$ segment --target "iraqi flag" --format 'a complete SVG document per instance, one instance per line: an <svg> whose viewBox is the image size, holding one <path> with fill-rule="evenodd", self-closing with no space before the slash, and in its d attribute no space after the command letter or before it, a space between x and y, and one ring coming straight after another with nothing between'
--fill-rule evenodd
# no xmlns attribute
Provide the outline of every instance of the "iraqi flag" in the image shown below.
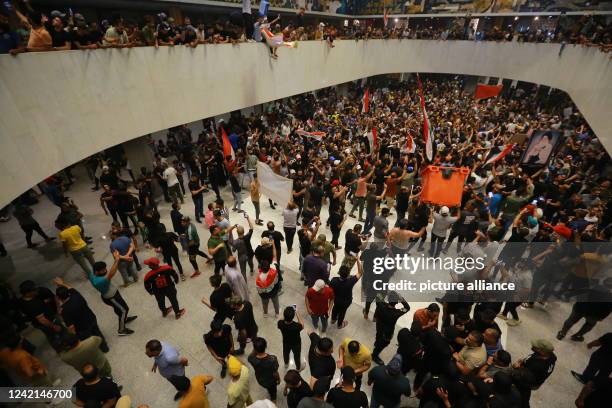
<svg viewBox="0 0 612 408"><path fill-rule="evenodd" d="M377 130L376 128L372 128L369 132L366 133L366 138L368 143L369 153L373 152L378 142L377 141Z"/></svg>
<svg viewBox="0 0 612 408"><path fill-rule="evenodd" d="M221 126L220 125L221 131L223 148L224 160L228 161L227 157L232 157L229 161L233 162L235 159L235 153L231 143L223 127Z"/></svg>
<svg viewBox="0 0 612 408"><path fill-rule="evenodd" d="M425 149L427 158L431 163L433 156L433 146L432 144L433 140L433 136L431 132L430 124L426 110L424 97L423 92L422 84L418 75L417 76L417 81L420 101L421 109L423 120L423 137L425 144Z"/></svg>
<svg viewBox="0 0 612 408"><path fill-rule="evenodd" d="M492 148L488 155L484 165L492 164L505 157L509 153L510 153L515 145L513 144L508 144L502 147L498 146Z"/></svg>
<svg viewBox="0 0 612 408"><path fill-rule="evenodd" d="M492 85L478 84L476 87L474 96L475 100L479 100L488 98L493 97L497 97L501 93L503 86L501 85Z"/></svg>
<svg viewBox="0 0 612 408"><path fill-rule="evenodd" d="M321 141L322 139L326 134L325 132L320 131L316 131L310 132L303 129L299 129L295 131L297 135L305 137L312 138L318 141Z"/></svg>
<svg viewBox="0 0 612 408"><path fill-rule="evenodd" d="M363 96L362 101L362 113L367 113L369 112L369 108L370 96L369 89L366 89Z"/></svg>
<svg viewBox="0 0 612 408"><path fill-rule="evenodd" d="M408 132L406 139L406 152L409 153L414 153L416 149L416 146L413 139L411 134L409 133Z"/></svg>

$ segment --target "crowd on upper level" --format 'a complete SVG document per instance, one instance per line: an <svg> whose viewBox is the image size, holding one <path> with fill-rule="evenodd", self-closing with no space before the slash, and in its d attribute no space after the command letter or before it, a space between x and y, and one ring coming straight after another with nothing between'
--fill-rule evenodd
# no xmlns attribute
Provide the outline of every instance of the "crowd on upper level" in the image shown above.
<svg viewBox="0 0 612 408"><path fill-rule="evenodd" d="M243 1L242 13L236 11L223 18L193 21L185 15L180 22L162 12L155 15L143 15L141 21L125 20L118 12L100 21L87 20L83 15L70 9L66 12L53 10L48 15L31 7L28 2L20 3L22 7L3 7L0 11L0 53L16 54L31 51L35 52L77 49L123 48L142 46L167 46L182 45L194 47L200 44L214 44L262 41L262 30L267 29L276 36L282 34L284 41L325 40L330 47L335 39L415 39L544 42L568 43L599 47L603 52L612 49L612 26L606 16L559 16L553 23L544 18L530 17L528 22L518 17L497 18L494 24L490 24L488 17L479 24L473 25L474 20L464 17L431 19L391 20L342 20L326 21L306 20L306 9L299 8L294 16L279 16L271 21L252 9L249 1Z"/></svg>

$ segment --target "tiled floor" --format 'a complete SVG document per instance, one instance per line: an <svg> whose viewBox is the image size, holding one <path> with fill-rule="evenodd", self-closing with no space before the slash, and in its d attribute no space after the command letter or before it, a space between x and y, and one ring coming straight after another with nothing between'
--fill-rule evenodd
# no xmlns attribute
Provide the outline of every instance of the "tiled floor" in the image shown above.
<svg viewBox="0 0 612 408"><path fill-rule="evenodd" d="M9 253L8 257L0 259L1 278L11 283L15 289L23 279L33 279L38 283L52 287L51 279L59 275L72 284L83 294L98 317L99 323L109 342L111 350L108 354L115 378L123 387L123 393L131 396L136 405L145 403L152 407L173 407L173 387L158 374L151 372L152 361L145 356L144 347L147 340L155 338L172 343L189 361L188 376L205 373L216 377L209 389L209 398L212 407L225 407L228 379L218 378L219 366L210 356L203 343L202 336L208 329L213 314L199 300L211 292L207 278L213 270L200 261L202 276L178 284L179 303L188 310L183 319L175 321L171 316L163 319L160 315L154 300L139 283L121 290L133 313L140 317L130 325L137 333L128 337L116 337L116 317L100 299L71 258L65 258L57 242L42 244L35 250L26 249L23 233L14 219L0 225L0 233ZM580 385L570 374L569 369L583 370L590 354L584 343L574 343L569 340L557 341L554 336L571 309L569 304L550 304L544 309L520 310L523 325L508 328L504 321L498 321L504 332L503 344L516 360L530 353L529 338L544 337L553 341L559 359L555 371L544 386L532 395L532 407L570 407L581 389ZM79 179L68 194L79 206L85 218L87 234L94 237L95 259L109 261L107 233L111 218L104 215L99 205L98 193L92 191L82 168L76 168L75 173ZM345 337L352 337L371 347L374 339L374 323L363 320L358 303L349 308L347 318L349 325L344 330L329 329L328 334L337 346ZM304 288L296 272L298 251L291 254L282 253L286 271L281 306L297 303L302 313ZM78 378L76 371L62 363L45 343L41 334L31 330L29 336L40 345L39 354L54 375L62 379L62 385L71 386ZM251 294L260 330L260 335L268 339L269 352L275 354L282 360L280 337L274 318L264 318L258 296L251 285ZM52 225L58 211L45 197L41 197L41 202L33 207L36 219L48 233L56 233ZM262 199L263 220L272 220L282 227L282 220L279 209L272 211ZM610 318L597 326L586 338L589 342L612 328ZM254 399L265 398L266 392L251 378L251 388ZM163 222L171 228L168 205L164 204L160 207ZM189 197L183 207L183 214L193 216L193 206ZM394 343L382 353L383 360L389 360L395 348ZM414 398L405 398L402 406L417 407L418 401ZM244 208L253 216L254 211L249 199L245 197ZM152 251L143 248L139 254L141 260L153 255ZM247 225L243 217L232 214L232 222ZM398 322L403 326L410 325L412 312ZM208 240L208 232L198 226L202 241ZM181 259L188 273L191 269L184 253ZM412 310L423 307L424 303L411 302ZM279 397L278 407L286 407L284 397ZM262 227L256 227L255 236L259 236ZM346 225L351 227L355 221L349 218ZM231 202L229 191L222 194ZM307 341L305 332L303 338L303 351ZM40 237L35 236L34 240L41 243ZM371 389L365 385L365 390L368 394ZM324 209L323 220L328 217ZM212 199L208 193L206 202Z"/></svg>

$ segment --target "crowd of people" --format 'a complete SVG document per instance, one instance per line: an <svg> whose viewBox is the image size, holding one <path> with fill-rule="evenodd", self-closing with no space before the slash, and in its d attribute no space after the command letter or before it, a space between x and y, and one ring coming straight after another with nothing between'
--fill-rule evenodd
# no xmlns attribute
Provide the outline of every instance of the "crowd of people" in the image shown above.
<svg viewBox="0 0 612 408"><path fill-rule="evenodd" d="M418 39L539 42L567 43L598 47L603 51L610 51L612 28L606 16L559 16L554 24L540 24L540 20L526 22L517 18L507 17L493 24L486 19L475 28L468 17L397 20L391 23L387 20L343 20L317 21L307 16L304 8L297 9L296 15L268 19L251 8L250 1L244 0L242 6L242 12L234 12L224 19L192 21L187 15L178 21L162 12L155 15L144 15L140 21L125 21L118 12L100 21L87 21L83 14L53 10L48 15L32 8L29 2L4 8L0 13L0 53L18 54L23 52L79 49L126 48L145 46L170 46L181 45L195 48L200 44L214 44L250 42L266 42L264 32L283 37L284 42L317 40L327 42L331 47L335 39L367 40L372 39Z"/></svg>
<svg viewBox="0 0 612 408"><path fill-rule="evenodd" d="M532 392L543 386L556 367L555 347L582 318L586 321L570 338L578 342L612 311L609 295L611 279L605 275L611 231L609 156L571 101L560 93L546 94L521 85L493 98L475 103L462 78L443 76L422 81L435 151L431 160L426 159L417 80L381 79L379 83L352 83L344 94L331 88L269 104L261 114L233 115L226 121L203 120L203 130L196 138L187 124L170 130L165 140L148 140L156 158L150 168L128 169L132 180L122 180L125 159L95 155L83 161L103 210L113 219L109 234L112 264L96 261L77 205L63 194L71 172L45 180L40 189L60 211L55 223L64 251L82 268L83 274L117 316L119 337L134 334L128 325L136 319L112 278L119 272L124 287L142 280L163 315L180 319L186 311L179 305L181 281L207 275L212 291L201 302L214 313L203 343L219 366L219 378L228 376L227 407L274 406L281 383L288 408L399 407L403 396L417 396L420 407L529 407ZM87 300L66 281L56 278L56 293L27 279L19 285L19 297L4 290L0 366L32 385L52 385L55 379L20 332L26 322L41 330L62 359L83 376L74 386L77 406L130 406L116 382L104 353L109 347ZM485 298L458 299L450 295L415 311L411 324L396 331L397 322L411 309L409 298L391 290L370 295L375 258L428 251L431 256L444 252L460 254L477 250L490 254L487 265L477 273L488 281L518 281L528 276L530 296L502 302ZM521 324L518 312L552 297L578 301L558 334L539 332L531 341L531 355L513 356L503 346L496 318L507 319L510 327ZM209 407L205 389L216 375L185 376L188 359L163 338L146 342L146 355L154 361L152 369L173 384L179 407ZM602 407L611 382L610 333L588 343L589 348L599 347L582 373L572 373L585 386L575 402L578 407ZM444 168L469 168L459 207L438 206L421 201L424 168L431 164ZM260 161L293 182L290 202L283 208L269 198L269 210L282 212L282 227L262 218L261 186L256 169ZM536 130L558 130L564 137L543 166L526 166L520 157ZM372 331L335 345L327 330L342 330L349 324L346 311L354 305L357 283L362 287L363 319L372 320ZM33 230L47 240L53 239L37 223L24 195L17 201L15 213L31 248ZM285 274L298 273L305 287L303 302L280 309ZM270 302L280 333L260 333L257 318L271 315ZM251 401L252 371L258 385L268 392L268 401ZM268 353L269 342L282 340L284 375L277 356ZM568 247L588 256L588 268L567 258ZM584 296L593 285L608 292L597 303ZM509 143L516 140L505 156L490 162L491 152ZM179 256L185 251L193 270L188 279ZM138 246L152 249L155 254L139 263ZM387 362L380 355L393 342L398 346ZM302 331L308 332L306 362L302 359ZM180 205L191 200L194 205L193 220ZM229 221L243 212L248 228ZM288 262L284 256L298 249L300 262ZM169 210L172 225L164 225L159 214ZM235 156L225 154L223 139L232 146ZM381 279L392 280L394 269L384 271ZM226 189L232 191L232 202L223 199ZM332 381L338 369L342 375L338 384ZM246 190L252 206L245 205Z"/></svg>

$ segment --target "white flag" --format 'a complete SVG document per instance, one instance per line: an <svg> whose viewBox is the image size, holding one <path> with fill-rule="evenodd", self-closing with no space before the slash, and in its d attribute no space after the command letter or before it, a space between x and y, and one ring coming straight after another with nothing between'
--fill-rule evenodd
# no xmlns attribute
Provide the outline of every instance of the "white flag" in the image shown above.
<svg viewBox="0 0 612 408"><path fill-rule="evenodd" d="M257 162L257 177L260 188L260 192L280 205L284 208L291 199L292 194L293 182L292 180L274 173L272 169L266 164L262 162Z"/></svg>

